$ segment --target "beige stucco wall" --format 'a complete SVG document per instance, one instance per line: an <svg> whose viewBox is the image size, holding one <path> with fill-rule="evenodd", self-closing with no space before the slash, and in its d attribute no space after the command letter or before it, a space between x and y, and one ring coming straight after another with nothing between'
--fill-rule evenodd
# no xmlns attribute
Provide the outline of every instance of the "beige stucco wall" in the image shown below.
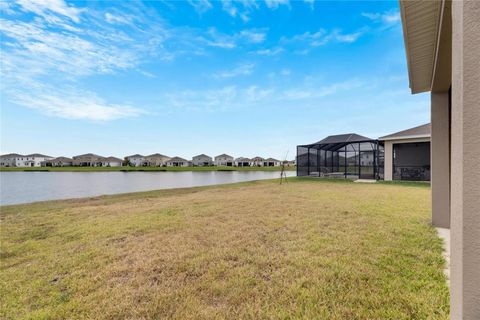
<svg viewBox="0 0 480 320"><path fill-rule="evenodd" d="M451 131L451 319L480 320L480 104L480 65L479 61L480 53L480 1L453 1L452 6L452 108Z"/></svg>
<svg viewBox="0 0 480 320"><path fill-rule="evenodd" d="M450 228L450 119L449 95L447 91L443 93L431 93L431 174L432 196L432 224L437 227Z"/></svg>
<svg viewBox="0 0 480 320"><path fill-rule="evenodd" d="M384 180L389 181L393 180L393 144L406 143L429 142L431 138L413 138L411 139L404 139L388 140L384 141Z"/></svg>

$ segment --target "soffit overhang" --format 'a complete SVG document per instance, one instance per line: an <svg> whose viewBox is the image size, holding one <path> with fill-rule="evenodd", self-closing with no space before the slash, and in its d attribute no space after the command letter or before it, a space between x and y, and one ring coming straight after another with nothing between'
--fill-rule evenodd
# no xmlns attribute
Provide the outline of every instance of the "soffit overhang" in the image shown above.
<svg viewBox="0 0 480 320"><path fill-rule="evenodd" d="M445 1L441 0L429 0L425 1L417 0L400 0L400 7L407 60L409 77L409 82L412 93L417 93L431 91L433 86L435 66L440 46L440 32Z"/></svg>

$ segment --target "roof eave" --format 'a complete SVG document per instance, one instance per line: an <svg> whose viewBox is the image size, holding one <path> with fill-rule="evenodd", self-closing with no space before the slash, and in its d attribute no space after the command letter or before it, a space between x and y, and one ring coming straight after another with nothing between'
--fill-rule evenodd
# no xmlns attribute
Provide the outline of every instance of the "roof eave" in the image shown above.
<svg viewBox="0 0 480 320"><path fill-rule="evenodd" d="M417 139L431 138L431 136L429 135L407 135L407 136L389 137L380 137L379 140L384 141L400 140Z"/></svg>

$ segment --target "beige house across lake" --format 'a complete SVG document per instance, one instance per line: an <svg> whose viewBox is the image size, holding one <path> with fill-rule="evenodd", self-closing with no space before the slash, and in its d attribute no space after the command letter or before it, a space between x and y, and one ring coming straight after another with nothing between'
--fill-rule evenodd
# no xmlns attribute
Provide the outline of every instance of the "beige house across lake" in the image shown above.
<svg viewBox="0 0 480 320"><path fill-rule="evenodd" d="M170 159L170 157L157 153L149 155L145 157L144 158L144 163L145 161L148 166L166 166L166 162Z"/></svg>
<svg viewBox="0 0 480 320"><path fill-rule="evenodd" d="M189 161L180 157L177 156L170 159L166 162L166 165L169 167L184 167L189 166Z"/></svg>

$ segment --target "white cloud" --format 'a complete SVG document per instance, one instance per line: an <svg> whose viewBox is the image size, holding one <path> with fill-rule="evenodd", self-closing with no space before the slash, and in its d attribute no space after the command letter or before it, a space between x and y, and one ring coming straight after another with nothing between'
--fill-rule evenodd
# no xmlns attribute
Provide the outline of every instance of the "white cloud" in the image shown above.
<svg viewBox="0 0 480 320"><path fill-rule="evenodd" d="M261 43L265 41L267 36L265 29L247 29L231 35L218 32L215 28L211 27L204 36L198 36L197 39L198 40L209 46L222 48L227 49L232 49L237 47L242 44L256 44Z"/></svg>
<svg viewBox="0 0 480 320"><path fill-rule="evenodd" d="M246 23L250 20L250 15L254 9L255 10L259 8L258 2L255 0L222 0L222 9L228 14L232 17L235 18L239 17L242 21Z"/></svg>
<svg viewBox="0 0 480 320"><path fill-rule="evenodd" d="M105 19L108 23L115 24L131 24L132 22L132 17L125 15L113 14L109 12L108 12L106 13L105 14Z"/></svg>
<svg viewBox="0 0 480 320"><path fill-rule="evenodd" d="M398 24L401 20L400 14L398 10L389 10L391 11L386 11L382 13L377 13L363 12L361 15L367 18L376 23L380 23L385 27L389 27Z"/></svg>
<svg viewBox="0 0 480 320"><path fill-rule="evenodd" d="M304 2L310 6L311 10L314 10L314 6L315 0L304 0Z"/></svg>
<svg viewBox="0 0 480 320"><path fill-rule="evenodd" d="M162 96L161 100L165 108L173 108L177 111L182 110L189 110L201 112L210 112L235 109L251 109L261 106L261 108L283 106L314 105L321 104L324 98L328 96L335 97L341 97L344 92L351 92L351 90L367 88L363 83L353 79L347 81L324 85L303 84L286 89L274 86L270 87L264 87L254 84L244 87L232 86L222 87L217 89L199 90L187 90L176 92L171 92Z"/></svg>
<svg viewBox="0 0 480 320"><path fill-rule="evenodd" d="M320 29L316 32L307 32L300 34L294 36L289 38L285 37L281 38L280 42L284 44L299 43L303 43L312 47L317 47L325 45L331 43L353 43L366 32L366 27L351 33L344 33L339 29L335 29L329 32L323 29ZM297 49L297 53L303 52L305 54L309 52L304 49Z"/></svg>
<svg viewBox="0 0 480 320"><path fill-rule="evenodd" d="M289 1L290 0L265 0L265 3L268 8L272 9L276 9L282 5L290 6Z"/></svg>
<svg viewBox="0 0 480 320"><path fill-rule="evenodd" d="M62 0L17 0L16 2L20 5L22 10L27 12L31 12L36 14L42 17L49 22L59 22L59 16L67 17L71 20L77 23L80 22L80 13L83 11L72 6L67 4Z"/></svg>
<svg viewBox="0 0 480 320"><path fill-rule="evenodd" d="M213 5L207 0L188 0L188 3L200 14L202 14L208 11L213 8Z"/></svg>
<svg viewBox="0 0 480 320"><path fill-rule="evenodd" d="M244 30L240 32L240 36L244 37L248 42L253 43L261 43L265 41L266 39L266 34L267 33L258 31L252 30Z"/></svg>
<svg viewBox="0 0 480 320"><path fill-rule="evenodd" d="M79 91L73 88L63 89L40 85L36 88L31 88L30 92L18 91L10 92L14 102L20 105L37 110L48 115L62 118L71 119L97 121L109 121L124 118L134 117L144 113L141 109L126 105L121 105L109 103L98 97L94 93L87 91Z"/></svg>
<svg viewBox="0 0 480 320"><path fill-rule="evenodd" d="M255 65L251 63L245 63L247 64L242 64L230 70L227 70L213 75L217 78L230 78L240 76L246 76L252 74L255 67Z"/></svg>
<svg viewBox="0 0 480 320"><path fill-rule="evenodd" d="M273 56L277 55L284 51L284 49L280 47L276 47L274 48L270 48L262 49L252 52L258 55Z"/></svg>
<svg viewBox="0 0 480 320"><path fill-rule="evenodd" d="M106 101L94 93L80 89L82 81L87 77L100 74L114 74L120 71L134 69L147 57L155 57L159 59L167 59L172 54L163 50L163 43L169 36L159 20L142 15L142 11L138 9L135 17L115 12L102 12L76 8L60 0L46 1L33 1L19 0L18 3L10 6L6 16L0 20L0 34L2 38L2 66L1 70L2 92L7 100L55 116L74 119L97 120L109 120L139 115L141 110L127 105L117 104ZM128 24L127 30L116 29L111 23Z"/></svg>

